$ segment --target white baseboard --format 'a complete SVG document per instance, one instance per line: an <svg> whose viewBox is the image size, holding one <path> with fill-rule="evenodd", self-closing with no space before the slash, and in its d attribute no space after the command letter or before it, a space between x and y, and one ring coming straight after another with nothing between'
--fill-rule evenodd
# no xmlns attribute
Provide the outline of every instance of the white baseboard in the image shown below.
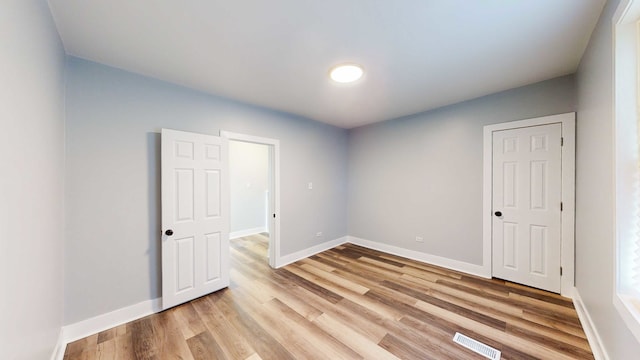
<svg viewBox="0 0 640 360"><path fill-rule="evenodd" d="M486 278L490 278L492 276L486 273L486 269L482 266L451 259L429 254L381 243L355 237L351 236L348 236L348 242L367 248L399 256L437 266Z"/></svg>
<svg viewBox="0 0 640 360"><path fill-rule="evenodd" d="M307 258L316 254L327 250L347 242L348 238L347 236L325 242L314 246L288 255L282 256L276 260L276 267L279 268L295 262L302 259Z"/></svg>
<svg viewBox="0 0 640 360"><path fill-rule="evenodd" d="M51 357L51 360L63 360L67 342L65 341L63 328L61 328L59 334L57 342Z"/></svg>
<svg viewBox="0 0 640 360"><path fill-rule="evenodd" d="M154 299L145 301L107 313L63 327L64 339L65 345L74 341L100 332L143 317L161 311L161 298Z"/></svg>
<svg viewBox="0 0 640 360"><path fill-rule="evenodd" d="M582 300L577 288L574 288L573 297L574 305L580 321L587 337L590 346L595 359L596 360L608 360L610 359L603 345L603 342L591 318L589 313Z"/></svg>
<svg viewBox="0 0 640 360"><path fill-rule="evenodd" d="M265 227L258 227L256 228L242 230L231 232L229 234L229 239L234 239L253 235L262 233L267 232L267 228Z"/></svg>

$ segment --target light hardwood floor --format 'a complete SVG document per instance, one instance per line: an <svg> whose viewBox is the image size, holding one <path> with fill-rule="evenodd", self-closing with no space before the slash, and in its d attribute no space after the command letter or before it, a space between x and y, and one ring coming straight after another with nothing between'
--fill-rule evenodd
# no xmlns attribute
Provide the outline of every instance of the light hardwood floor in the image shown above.
<svg viewBox="0 0 640 360"><path fill-rule="evenodd" d="M558 295L499 280L482 279L352 245L340 246L277 270L270 269L266 262L267 237L258 235L232 241L231 287L174 308L102 332L68 344L64 359L398 359L486 359L452 342L454 332L460 332L502 351L502 359L594 359L571 301Z"/></svg>

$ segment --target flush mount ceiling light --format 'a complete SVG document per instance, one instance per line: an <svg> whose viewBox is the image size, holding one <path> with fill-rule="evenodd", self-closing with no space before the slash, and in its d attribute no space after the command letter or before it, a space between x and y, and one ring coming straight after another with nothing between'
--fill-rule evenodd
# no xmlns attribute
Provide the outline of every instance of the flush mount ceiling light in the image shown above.
<svg viewBox="0 0 640 360"><path fill-rule="evenodd" d="M354 64L344 64L333 67L330 71L330 78L334 81L340 83L350 83L356 81L362 77L363 73L363 69L360 65Z"/></svg>

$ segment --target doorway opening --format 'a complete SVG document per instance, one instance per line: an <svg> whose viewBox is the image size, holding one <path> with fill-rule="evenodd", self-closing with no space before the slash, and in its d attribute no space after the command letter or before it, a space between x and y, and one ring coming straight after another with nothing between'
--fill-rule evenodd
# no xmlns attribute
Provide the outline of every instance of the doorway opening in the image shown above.
<svg viewBox="0 0 640 360"><path fill-rule="evenodd" d="M275 139L264 138L250 135L221 131L221 136L229 139L230 215L230 242L232 247L240 247L257 258L263 259L273 268L278 268L280 254L279 227L279 141Z"/></svg>
<svg viewBox="0 0 640 360"><path fill-rule="evenodd" d="M230 211L230 232L229 237L232 248L249 252L253 258L266 264L268 259L269 231L268 227L269 209L269 149L267 145L235 140L229 140Z"/></svg>

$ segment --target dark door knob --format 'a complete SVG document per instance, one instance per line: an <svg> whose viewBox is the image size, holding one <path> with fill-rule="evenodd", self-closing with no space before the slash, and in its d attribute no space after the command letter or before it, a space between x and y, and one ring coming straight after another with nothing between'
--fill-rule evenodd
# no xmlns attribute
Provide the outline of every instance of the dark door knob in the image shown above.
<svg viewBox="0 0 640 360"><path fill-rule="evenodd" d="M496 211L495 214L495 216L499 216L498 217L502 216L502 213L500 211Z"/></svg>
<svg viewBox="0 0 640 360"><path fill-rule="evenodd" d="M172 236L173 234L173 230L169 229L165 231L165 234L168 236Z"/></svg>

